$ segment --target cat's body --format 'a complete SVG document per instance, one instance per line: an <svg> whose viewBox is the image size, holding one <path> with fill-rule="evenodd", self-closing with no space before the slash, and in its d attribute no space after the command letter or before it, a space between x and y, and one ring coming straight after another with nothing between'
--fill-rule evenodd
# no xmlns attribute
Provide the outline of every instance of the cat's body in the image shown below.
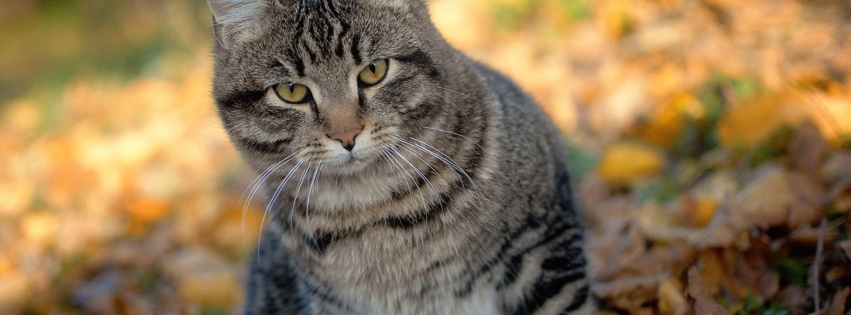
<svg viewBox="0 0 851 315"><path fill-rule="evenodd" d="M417 0L256 0L209 0L218 24L215 94L222 120L237 148L268 184L268 224L250 272L246 312L250 314L549 314L592 312L581 245L583 232L574 211L563 147L558 133L540 109L508 79L472 61L446 44L431 24L424 4Z"/></svg>

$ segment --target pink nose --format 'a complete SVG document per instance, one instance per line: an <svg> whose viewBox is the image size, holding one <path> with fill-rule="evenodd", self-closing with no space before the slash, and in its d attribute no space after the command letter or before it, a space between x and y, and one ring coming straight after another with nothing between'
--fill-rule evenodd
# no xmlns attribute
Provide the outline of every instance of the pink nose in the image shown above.
<svg viewBox="0 0 851 315"><path fill-rule="evenodd" d="M364 127L360 127L358 128L354 128L344 131L336 131L332 133L327 134L329 138L339 141L346 150L351 151L355 145L355 138L360 134Z"/></svg>

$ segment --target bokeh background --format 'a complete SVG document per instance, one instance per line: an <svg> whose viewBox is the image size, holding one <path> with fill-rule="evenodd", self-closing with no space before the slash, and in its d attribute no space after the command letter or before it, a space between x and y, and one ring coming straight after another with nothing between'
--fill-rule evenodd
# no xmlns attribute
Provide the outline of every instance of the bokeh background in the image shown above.
<svg viewBox="0 0 851 315"><path fill-rule="evenodd" d="M429 0L433 18L447 39L460 49L509 75L538 100L567 136L581 204L590 229L588 249L596 294L610 314L806 314L818 310L826 314L846 314L851 308L851 243L848 232L851 222L851 1L830 0ZM0 314L231 314L239 310L247 261L260 229L262 200L246 201L243 194L255 176L239 159L218 122L210 95L212 74L210 16L204 0L12 0L0 2L0 274Z"/></svg>

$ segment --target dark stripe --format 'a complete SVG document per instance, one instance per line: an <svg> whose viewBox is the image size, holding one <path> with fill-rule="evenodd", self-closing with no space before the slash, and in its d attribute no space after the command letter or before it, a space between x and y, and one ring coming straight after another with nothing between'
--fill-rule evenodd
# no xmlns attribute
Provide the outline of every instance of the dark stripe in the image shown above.
<svg viewBox="0 0 851 315"><path fill-rule="evenodd" d="M513 249L513 241L529 231L542 226L537 220L529 218L526 225L525 225L513 233L508 240L502 246L499 251L478 270L472 274L470 278L461 289L455 293L461 297L465 297L471 293L474 283L481 277L487 273L501 262L513 260L515 256L524 256L532 250L548 244L561 236L568 235L564 232L576 228L570 225L557 222L550 222L551 226L541 237L538 242L522 249L514 255L509 257L508 251ZM582 235L578 233L571 235L567 242L573 242L581 240ZM583 259L584 262L584 257L577 257L577 259ZM511 284L509 282L506 286Z"/></svg>
<svg viewBox="0 0 851 315"><path fill-rule="evenodd" d="M405 117L407 122L416 122L428 118L430 114L434 113L437 106L429 103L422 103L420 104L400 113L401 116Z"/></svg>
<svg viewBox="0 0 851 315"><path fill-rule="evenodd" d="M505 273L502 280L497 284L497 290L500 290L514 283L522 270L523 264L523 255L516 255L509 260L505 265Z"/></svg>
<svg viewBox="0 0 851 315"><path fill-rule="evenodd" d="M586 303L589 297L589 285L586 283L578 290L574 296L572 301L568 306L561 314L567 314L580 308Z"/></svg>
<svg viewBox="0 0 851 315"><path fill-rule="evenodd" d="M536 282L531 291L527 292L526 298L522 304L522 308L514 311L515 314L520 314L519 311L521 310L525 313L534 313L548 301L559 294L563 290L565 286L569 284L585 278L585 274L584 270L576 270L573 272L564 273L552 279L540 279Z"/></svg>
<svg viewBox="0 0 851 315"><path fill-rule="evenodd" d="M386 225L392 228L403 229L410 229L424 223L431 222L443 213L447 211L454 197L458 192L451 191L447 193L441 194L437 203L435 204L428 204L428 210L408 216L389 218L384 221Z"/></svg>
<svg viewBox="0 0 851 315"><path fill-rule="evenodd" d="M324 254L329 246L341 239L335 235L330 233L328 234L320 234L312 236L302 234L302 239L306 246L320 256Z"/></svg>
<svg viewBox="0 0 851 315"><path fill-rule="evenodd" d="M226 94L223 97L217 98L219 105L224 108L234 108L249 105L257 102L262 99L265 94L265 91L240 91Z"/></svg>
<svg viewBox="0 0 851 315"><path fill-rule="evenodd" d="M433 77L440 77L440 71L436 68L435 64L431 58L428 54L421 50L417 50L410 54L396 57L395 59L405 63L411 63L417 65L418 67L426 70L428 76Z"/></svg>
<svg viewBox="0 0 851 315"><path fill-rule="evenodd" d="M292 142L292 138L288 138L274 141L261 141L238 137L234 137L234 142L244 148L254 151L262 153L268 153L272 154L281 152Z"/></svg>
<svg viewBox="0 0 851 315"><path fill-rule="evenodd" d="M353 314L354 310L341 300L337 298L332 296L327 292L311 285L308 281L301 281L301 284L304 285L310 295L317 297L323 301L336 307L347 311Z"/></svg>
<svg viewBox="0 0 851 315"><path fill-rule="evenodd" d="M567 270L577 268L584 267L583 253L581 247L568 245L568 249L563 253L559 253L558 255L552 255L543 261L540 268L547 270Z"/></svg>
<svg viewBox="0 0 851 315"><path fill-rule="evenodd" d="M414 191L420 190L425 185L433 180L440 172L448 167L448 166L443 163L432 163L437 165L431 167L421 176L416 176L414 186L412 189L404 189L392 192L391 195L391 201L397 202L402 200L410 195L413 195ZM455 190L462 186L458 183L453 183L450 189ZM378 141L378 138L374 138L373 141ZM395 163L388 161L392 166ZM397 156L391 155L392 158ZM389 134L388 137L392 138Z"/></svg>
<svg viewBox="0 0 851 315"><path fill-rule="evenodd" d="M363 62L359 49L359 45L361 38L359 34L355 33L352 37L352 40L350 48L350 52L356 64L360 64Z"/></svg>
<svg viewBox="0 0 851 315"><path fill-rule="evenodd" d="M293 51L291 51L288 55L293 56L292 60L296 68L296 69L298 76L302 77L306 76L305 69L305 65L302 59L298 57L298 55Z"/></svg>

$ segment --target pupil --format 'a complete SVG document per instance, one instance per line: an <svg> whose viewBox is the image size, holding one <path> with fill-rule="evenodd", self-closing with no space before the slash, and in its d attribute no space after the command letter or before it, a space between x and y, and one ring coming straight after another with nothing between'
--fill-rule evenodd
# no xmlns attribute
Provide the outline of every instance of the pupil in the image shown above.
<svg viewBox="0 0 851 315"><path fill-rule="evenodd" d="M288 87L290 91L290 93L294 93L295 87L295 85L293 84L288 84Z"/></svg>
<svg viewBox="0 0 851 315"><path fill-rule="evenodd" d="M376 68L375 64L371 64L369 67L369 68L372 73L376 73Z"/></svg>

